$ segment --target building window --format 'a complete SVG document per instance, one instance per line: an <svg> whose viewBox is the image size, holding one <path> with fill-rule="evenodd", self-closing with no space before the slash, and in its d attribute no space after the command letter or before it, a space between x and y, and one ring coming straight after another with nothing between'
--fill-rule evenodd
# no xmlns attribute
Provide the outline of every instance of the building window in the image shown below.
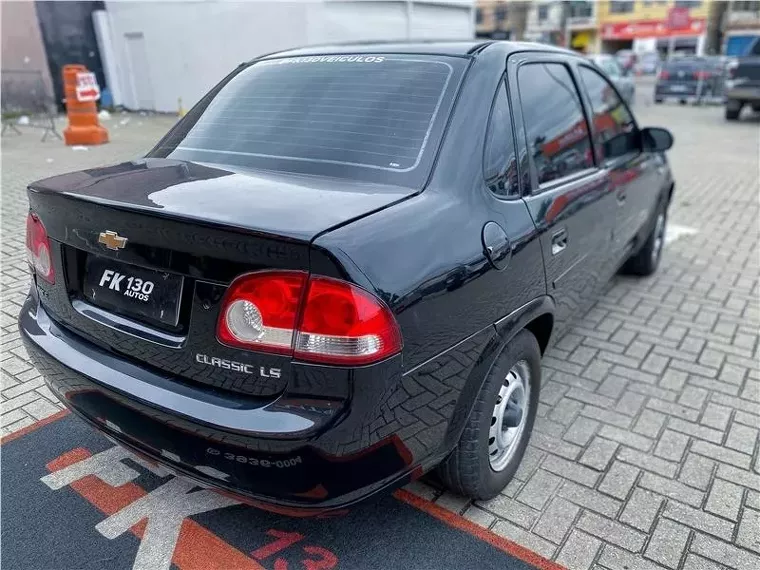
<svg viewBox="0 0 760 570"><path fill-rule="evenodd" d="M506 4L497 4L494 9L494 18L497 23L501 23L507 20L508 11Z"/></svg>
<svg viewBox="0 0 760 570"><path fill-rule="evenodd" d="M760 12L760 1L735 1L732 5L732 10L735 12Z"/></svg>
<svg viewBox="0 0 760 570"><path fill-rule="evenodd" d="M538 6L538 20L540 21L544 21L548 19L548 6L543 4Z"/></svg>
<svg viewBox="0 0 760 570"><path fill-rule="evenodd" d="M572 1L569 6L570 10L569 16L576 18L589 18L593 16L593 6L592 2L585 0L587 1Z"/></svg>
<svg viewBox="0 0 760 570"><path fill-rule="evenodd" d="M610 13L629 13L633 12L635 1L614 1L610 3Z"/></svg>
<svg viewBox="0 0 760 570"><path fill-rule="evenodd" d="M702 3L702 0L676 0L675 5L676 7L693 8L699 7Z"/></svg>
<svg viewBox="0 0 760 570"><path fill-rule="evenodd" d="M477 7L475 11L475 16L476 24L482 24L483 22L483 12L482 8L478 7Z"/></svg>

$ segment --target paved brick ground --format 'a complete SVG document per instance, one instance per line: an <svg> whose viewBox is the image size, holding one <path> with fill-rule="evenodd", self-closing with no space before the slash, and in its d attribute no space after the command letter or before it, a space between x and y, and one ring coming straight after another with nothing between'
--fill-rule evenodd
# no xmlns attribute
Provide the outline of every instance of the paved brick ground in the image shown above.
<svg viewBox="0 0 760 570"><path fill-rule="evenodd" d="M409 489L571 568L604 568L612 570L760 568L760 467L758 460L760 381L758 354L760 253L758 249L758 179L760 172L760 121L751 119L738 124L725 124L721 109L646 105L639 94L641 123L670 127L677 139L670 157L678 181L668 241L659 273L651 279L615 278L605 296L546 355L539 417L528 451L516 478L496 500L474 504L420 482ZM172 122L167 118L131 117L127 126L112 120L112 144L79 152L53 142L39 143L38 133L3 138L2 203L2 357L2 433L9 433L59 409L21 347L14 321L29 284L23 250L26 182L36 178L131 157L148 148Z"/></svg>

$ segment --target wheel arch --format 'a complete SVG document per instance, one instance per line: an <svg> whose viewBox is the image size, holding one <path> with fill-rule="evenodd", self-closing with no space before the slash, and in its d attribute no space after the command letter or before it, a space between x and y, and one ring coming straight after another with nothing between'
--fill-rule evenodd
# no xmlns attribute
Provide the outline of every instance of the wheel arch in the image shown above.
<svg viewBox="0 0 760 570"><path fill-rule="evenodd" d="M468 420L477 397L497 358L507 344L522 330L529 330L537 339L543 355L550 343L554 325L555 302L549 295L543 295L531 301L494 323L492 336L485 344L477 363L471 371L457 401L455 411L444 438L442 453L446 454L452 450L457 443Z"/></svg>

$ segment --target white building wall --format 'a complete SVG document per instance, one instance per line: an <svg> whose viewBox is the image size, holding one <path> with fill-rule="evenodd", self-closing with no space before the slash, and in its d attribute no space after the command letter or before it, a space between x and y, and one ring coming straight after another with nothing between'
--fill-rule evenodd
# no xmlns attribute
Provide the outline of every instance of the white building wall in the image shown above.
<svg viewBox="0 0 760 570"><path fill-rule="evenodd" d="M547 33L559 31L563 28L563 7L561 1L553 0L536 0L538 1L532 2L527 14L525 39L532 41L538 41ZM539 20L539 6L546 6L547 18L543 20Z"/></svg>
<svg viewBox="0 0 760 570"><path fill-rule="evenodd" d="M133 109L144 108L167 112L177 112L180 97L186 110L237 65L262 54L304 45L349 41L436 38L470 39L474 36L472 0L411 1L349 0L264 1L232 3L213 0L128 2L110 0L106 4L115 60L113 73L119 76L121 99L114 102Z"/></svg>

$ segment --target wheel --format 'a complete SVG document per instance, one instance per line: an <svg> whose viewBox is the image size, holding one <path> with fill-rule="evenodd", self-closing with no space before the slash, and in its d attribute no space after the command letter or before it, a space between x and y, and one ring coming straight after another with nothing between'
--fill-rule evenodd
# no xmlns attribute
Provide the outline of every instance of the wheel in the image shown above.
<svg viewBox="0 0 760 570"><path fill-rule="evenodd" d="M732 109L728 107L726 107L725 112L725 119L728 120L738 120L739 118L740 113L740 109Z"/></svg>
<svg viewBox="0 0 760 570"><path fill-rule="evenodd" d="M659 104L663 103L663 99L661 98L655 98L654 101L655 104Z"/></svg>
<svg viewBox="0 0 760 570"><path fill-rule="evenodd" d="M474 499L485 500L495 497L513 478L526 449L537 411L541 372L539 345L534 335L526 330L522 330L506 345L492 367L477 397L476 402L457 445L450 455L439 465L438 472L443 483L454 492Z"/></svg>
<svg viewBox="0 0 760 570"><path fill-rule="evenodd" d="M742 102L737 100L730 100L730 99L726 101L725 110L725 120L738 120L743 106Z"/></svg>
<svg viewBox="0 0 760 570"><path fill-rule="evenodd" d="M652 231L641 249L627 261L623 269L625 273L642 276L648 276L652 274L656 271L659 264L664 243L665 237L667 218L667 204L664 200L656 212L655 218Z"/></svg>
<svg viewBox="0 0 760 570"><path fill-rule="evenodd" d="M686 99L682 99L679 101L680 105L685 105L687 104L687 100Z"/></svg>

